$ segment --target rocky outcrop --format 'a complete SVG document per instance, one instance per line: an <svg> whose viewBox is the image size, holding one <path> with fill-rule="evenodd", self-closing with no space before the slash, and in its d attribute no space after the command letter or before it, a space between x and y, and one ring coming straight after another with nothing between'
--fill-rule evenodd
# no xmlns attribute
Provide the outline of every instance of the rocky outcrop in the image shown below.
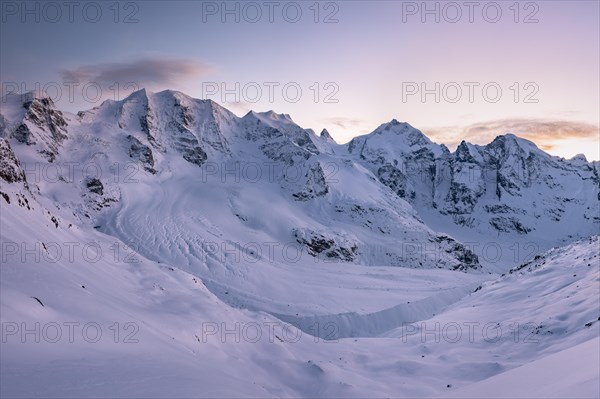
<svg viewBox="0 0 600 399"><path fill-rule="evenodd" d="M56 109L55 105L51 98L45 94L37 95L33 93L29 93L22 95L15 95L24 110L23 118L14 125L11 132L3 133L5 137L11 137L20 143L35 147L38 153L44 156L50 163L54 161L61 145L67 138L67 129L68 125L62 112ZM9 130L5 120L3 130Z"/></svg>
<svg viewBox="0 0 600 399"><path fill-rule="evenodd" d="M19 161L16 157L8 140L0 137L0 179L1 179L8 183L26 183L26 178L25 174L22 169Z"/></svg>
<svg viewBox="0 0 600 399"><path fill-rule="evenodd" d="M333 236L308 230L295 229L292 233L297 243L303 246L312 257L323 257L326 259L348 262L352 262L358 257L358 244L340 236Z"/></svg>
<svg viewBox="0 0 600 399"><path fill-rule="evenodd" d="M129 144L129 148L128 152L130 158L142 164L143 169L150 173L155 174L158 172L154 169L155 163L152 150L150 147L143 144L137 139L131 135L127 135L127 140Z"/></svg>

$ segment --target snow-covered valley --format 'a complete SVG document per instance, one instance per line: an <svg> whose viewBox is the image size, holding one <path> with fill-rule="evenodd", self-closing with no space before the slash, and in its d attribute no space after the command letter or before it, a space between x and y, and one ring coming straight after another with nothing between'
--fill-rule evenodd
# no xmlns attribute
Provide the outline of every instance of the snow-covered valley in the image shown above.
<svg viewBox="0 0 600 399"><path fill-rule="evenodd" d="M110 101L77 115L59 111L48 97L30 94L5 96L0 104L1 320L0 384L2 397L491 397L600 397L600 185L599 164L579 157L568 160L548 155L531 142L506 133L484 147L462 142L455 152L433 142L411 125L394 120L346 144L336 144L325 130L320 135L296 125L288 114L250 112L242 118L209 100L196 100L176 91L139 91L120 101Z"/></svg>

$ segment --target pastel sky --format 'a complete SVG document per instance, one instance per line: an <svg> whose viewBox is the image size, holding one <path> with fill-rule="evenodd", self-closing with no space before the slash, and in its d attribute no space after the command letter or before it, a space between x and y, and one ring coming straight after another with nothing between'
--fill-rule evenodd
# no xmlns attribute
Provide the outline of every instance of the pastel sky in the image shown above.
<svg viewBox="0 0 600 399"><path fill-rule="evenodd" d="M483 144L508 131L533 141L548 152L568 158L582 152L591 160L600 160L600 21L599 1L501 1L493 2L311 1L260 1L254 2L149 1L101 2L2 2L0 33L0 78L3 92L33 90L43 86L62 108L71 111L91 108L107 98L123 99L132 89L145 87L153 91L175 89L197 98L211 98L241 116L249 110L289 113L297 124L318 132L325 127L338 142L345 142L357 135L367 133L393 118L411 123L433 139L454 149L462 139ZM69 82L80 82L69 97Z"/></svg>

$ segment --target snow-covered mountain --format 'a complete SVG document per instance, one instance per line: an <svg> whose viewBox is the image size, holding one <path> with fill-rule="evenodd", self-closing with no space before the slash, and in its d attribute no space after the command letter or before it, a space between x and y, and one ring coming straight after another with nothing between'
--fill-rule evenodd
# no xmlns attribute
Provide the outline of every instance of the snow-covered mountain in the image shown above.
<svg viewBox="0 0 600 399"><path fill-rule="evenodd" d="M480 264L505 268L523 259L509 245L521 241L534 242L539 248L520 250L531 255L559 243L566 242L597 232L600 224L597 210L600 180L596 165L581 159L565 160L548 155L529 142L509 134L500 136L484 147L463 142L453 154L443 145L437 145L408 124L395 121L382 125L370 134L356 138L346 145L337 145L325 130L320 136L295 124L289 115L250 112L241 119L211 100L196 100L174 90L156 93L140 90L122 101L107 101L98 107L75 116L56 110L50 98L31 94L6 96L2 103L1 133L22 163L35 163L40 170L49 169L42 163L58 165L60 172L89 177L98 169L103 175L95 181L66 181L90 198L82 183L105 188L96 200L77 207L84 215L117 201L127 181L161 182L165 180L201 178L205 189L217 183L226 198L217 199L216 207L228 202L232 219L222 224L241 223L251 230L265 232L277 242L296 242L313 255L365 264L387 264L412 267L478 268ZM303 214L302 219L311 223L289 223L286 229L257 226L235 209L246 203L244 196L259 187L265 204L274 196L284 206L280 220L285 223L290 213ZM482 249L491 243L502 243L502 255L498 261ZM207 198L200 193L194 195L199 202L206 203ZM64 204L81 200L69 197L61 199ZM449 237L469 244L471 251Z"/></svg>
<svg viewBox="0 0 600 399"><path fill-rule="evenodd" d="M93 385L87 396L106 396L112 391L96 381L121 381L119 396L417 396L443 394L448 388L439 375L449 375L451 388L467 385L596 337L598 309L591 299L597 284L598 239L583 239L600 232L598 164L577 157L569 161L546 154L530 142L508 134L483 147L463 142L455 152L432 142L417 129L395 120L341 146L325 131L318 135L297 125L288 114L250 112L241 118L212 101L194 99L179 92L139 90L122 101L107 101L95 108L75 114L59 111L47 95L8 95L0 102L0 195L2 255L2 366L3 394L81 396ZM457 349L425 343L406 346L403 333L421 321L481 319L478 307L491 309L490 316L507 323L517 314L527 323L555 311L544 298L527 308L524 296L551 295L557 302L570 288L560 283L573 272L584 291L569 294L581 317L559 319L555 326L565 333L515 358L516 345L498 360L463 361L457 350L476 350L469 342ZM88 359L89 341L38 346L7 340L30 323L96 322L107 332L114 323L139 329L140 345L123 347L121 339L100 341ZM238 346L224 341L219 330L273 322L280 329L252 343L246 336ZM413 370L422 382L407 389L406 381L395 378L397 370ZM459 366L454 372L427 355L432 352ZM64 376L80 376L81 385L73 389ZM134 376L118 378L125 369L136 366ZM303 336L293 346L283 334ZM544 250L583 240L542 256ZM216 324L218 333L214 340L204 340ZM44 374L51 358L56 366L52 374ZM596 330L579 325L589 318ZM323 350L323 340L338 343ZM242 371L249 366L257 371L250 376ZM95 377L84 372L91 369L102 371ZM48 363L37 362L40 349ZM139 380L156 381L140 388ZM33 376L38 383L24 389Z"/></svg>
<svg viewBox="0 0 600 399"><path fill-rule="evenodd" d="M599 199L600 177L597 163L588 163L583 156L568 160L552 156L537 148L534 143L510 134L499 136L488 145L480 146L462 142L453 154L443 145L434 144L419 131L408 124L395 121L381 126L370 134L354 138L345 148L355 159L370 170L379 180L412 205L427 225L438 231L447 231L464 243L468 243L479 256L481 262L500 270L553 246L598 233L600 228Z"/></svg>

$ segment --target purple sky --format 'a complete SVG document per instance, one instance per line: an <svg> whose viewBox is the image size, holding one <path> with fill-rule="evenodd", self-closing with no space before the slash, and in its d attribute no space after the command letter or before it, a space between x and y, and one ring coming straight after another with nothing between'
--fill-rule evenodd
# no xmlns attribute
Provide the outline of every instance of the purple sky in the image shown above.
<svg viewBox="0 0 600 399"><path fill-rule="evenodd" d="M44 86L63 108L71 111L93 107L105 98L123 98L135 87L146 87L151 90L176 89L195 97L213 99L240 115L251 109L288 113L299 125L319 131L325 127L339 143L373 130L380 124L394 118L412 123L438 142L454 147L463 138L476 143L487 143L496 135L511 132L530 139L549 152L566 158L582 152L590 159L600 160L599 116L600 34L598 1L403 2L399 1L281 2L157 2L77 2L70 8L63 2L7 2L2 2L0 36L0 76L3 92L15 88L33 90ZM69 98L69 82L80 82ZM103 91L96 99L97 87Z"/></svg>

